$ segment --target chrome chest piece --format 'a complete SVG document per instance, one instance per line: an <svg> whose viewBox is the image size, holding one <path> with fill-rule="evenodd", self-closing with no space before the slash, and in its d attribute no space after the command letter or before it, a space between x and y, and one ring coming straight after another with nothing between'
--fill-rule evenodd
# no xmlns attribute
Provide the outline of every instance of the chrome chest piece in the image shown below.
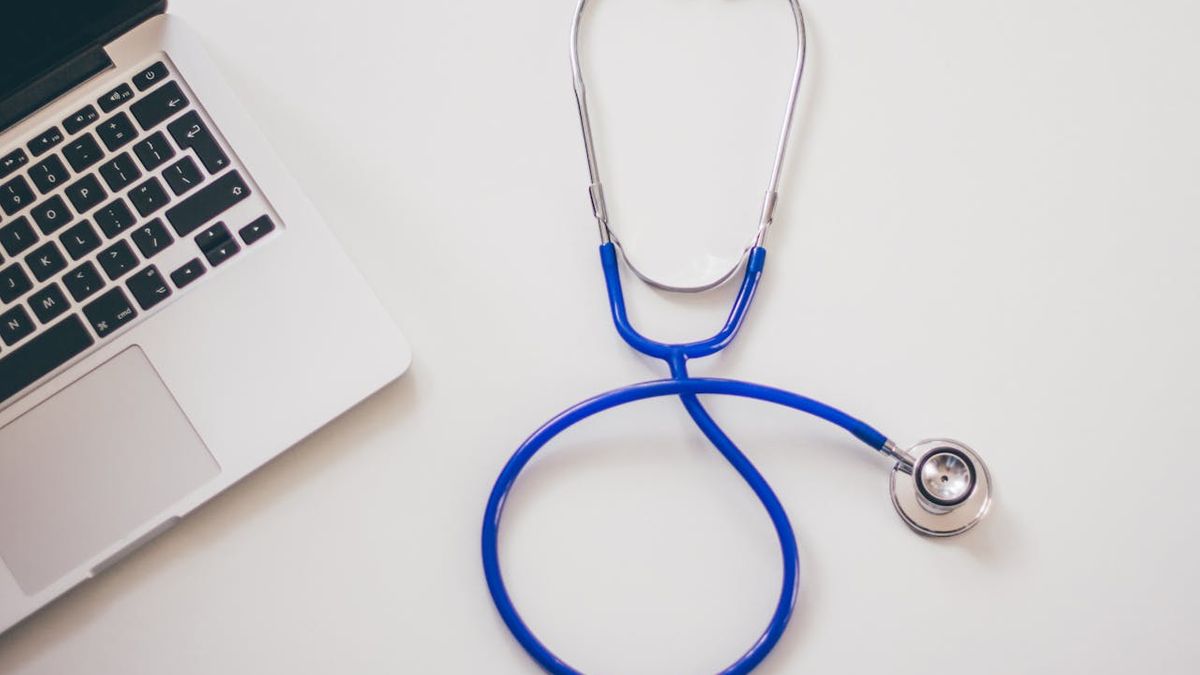
<svg viewBox="0 0 1200 675"><path fill-rule="evenodd" d="M900 517L917 532L931 536L946 537L963 533L975 526L987 513L991 504L991 477L982 459L966 445L953 440L934 439L921 442L906 451L889 451L898 460L893 468L890 481L892 501Z"/></svg>

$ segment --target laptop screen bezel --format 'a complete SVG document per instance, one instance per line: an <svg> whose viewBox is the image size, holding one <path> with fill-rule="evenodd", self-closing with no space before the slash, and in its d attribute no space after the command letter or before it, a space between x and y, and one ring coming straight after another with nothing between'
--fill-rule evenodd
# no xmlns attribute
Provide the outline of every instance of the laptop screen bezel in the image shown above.
<svg viewBox="0 0 1200 675"><path fill-rule="evenodd" d="M64 65L90 51L99 50L106 44L151 16L164 12L167 0L0 0L0 16L9 29L0 41L0 108L6 102L18 98L40 80L54 73Z"/></svg>

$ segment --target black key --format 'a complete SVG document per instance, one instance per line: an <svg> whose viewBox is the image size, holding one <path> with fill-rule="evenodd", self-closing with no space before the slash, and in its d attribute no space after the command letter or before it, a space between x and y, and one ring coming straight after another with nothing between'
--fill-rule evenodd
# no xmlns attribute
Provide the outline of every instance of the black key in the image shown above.
<svg viewBox="0 0 1200 675"><path fill-rule="evenodd" d="M82 353L96 343L77 316L73 316L33 339L0 361L0 403L10 399L19 392Z"/></svg>
<svg viewBox="0 0 1200 675"><path fill-rule="evenodd" d="M12 346L32 333L35 327L32 319L24 307L19 305L0 315L0 337L6 345Z"/></svg>
<svg viewBox="0 0 1200 675"><path fill-rule="evenodd" d="M195 241L211 266L216 267L240 251L241 249L224 223L219 222L195 237Z"/></svg>
<svg viewBox="0 0 1200 675"><path fill-rule="evenodd" d="M75 139L64 148L63 155L74 170L80 172L94 165L103 158L103 153L92 134L88 133Z"/></svg>
<svg viewBox="0 0 1200 675"><path fill-rule="evenodd" d="M196 235L196 245L200 247L200 252L204 253L204 257L209 259L209 264L215 267L233 257L242 248L233 239L233 234L229 234L229 229L222 221Z"/></svg>
<svg viewBox="0 0 1200 675"><path fill-rule="evenodd" d="M60 238L60 242L73 260L78 260L98 248L102 243L101 238L89 221L83 220L65 231Z"/></svg>
<svg viewBox="0 0 1200 675"><path fill-rule="evenodd" d="M137 264L137 258L129 244L124 241L119 241L98 254L98 261L110 279L116 280L134 268Z"/></svg>
<svg viewBox="0 0 1200 675"><path fill-rule="evenodd" d="M126 84L121 84L97 100L102 112L110 112L129 100L133 95L132 89Z"/></svg>
<svg viewBox="0 0 1200 675"><path fill-rule="evenodd" d="M0 271L0 302L7 304L12 302L32 289L32 283L28 276L18 264L13 264Z"/></svg>
<svg viewBox="0 0 1200 675"><path fill-rule="evenodd" d="M134 150L147 171L152 171L175 156L175 152L162 132L156 132L134 146Z"/></svg>
<svg viewBox="0 0 1200 675"><path fill-rule="evenodd" d="M123 111L100 124L97 128L97 133L109 151L114 151L132 141L136 137L137 132L128 116Z"/></svg>
<svg viewBox="0 0 1200 675"><path fill-rule="evenodd" d="M38 157L53 148L64 140L64 136L60 130L56 127L51 127L33 140L29 142L27 146L34 157Z"/></svg>
<svg viewBox="0 0 1200 675"><path fill-rule="evenodd" d="M56 195L33 207L30 214L44 235L49 235L71 222L73 216L60 196Z"/></svg>
<svg viewBox="0 0 1200 675"><path fill-rule="evenodd" d="M182 289L206 273L206 269L199 258L196 258L171 273L171 278L176 287Z"/></svg>
<svg viewBox="0 0 1200 675"><path fill-rule="evenodd" d="M160 87L132 105L130 111L144 130L149 130L167 119L184 110L188 104L188 100L179 87L174 81Z"/></svg>
<svg viewBox="0 0 1200 675"><path fill-rule="evenodd" d="M69 304L61 288L56 284L51 284L30 297L29 304L39 321L44 325L60 316L69 309Z"/></svg>
<svg viewBox="0 0 1200 675"><path fill-rule="evenodd" d="M231 238L222 243L218 244L203 252L211 267L216 267L229 259L239 252L241 248L239 244Z"/></svg>
<svg viewBox="0 0 1200 675"><path fill-rule="evenodd" d="M35 198L27 181L20 175L10 181L0 186L0 206L6 214L11 215L31 204Z"/></svg>
<svg viewBox="0 0 1200 675"><path fill-rule="evenodd" d="M248 246L253 244L268 234L275 229L275 225L268 215L263 215L253 221L239 230L239 235L243 242Z"/></svg>
<svg viewBox="0 0 1200 675"><path fill-rule="evenodd" d="M154 265L140 271L128 280L127 285L138 304L144 310L148 310L169 297L172 293L171 289Z"/></svg>
<svg viewBox="0 0 1200 675"><path fill-rule="evenodd" d="M214 218L250 195L250 190L237 171L230 171L215 181L204 187L187 199L166 211L166 216L179 236L185 236Z"/></svg>
<svg viewBox="0 0 1200 675"><path fill-rule="evenodd" d="M100 338L106 337L134 319L138 315L121 288L117 287L110 290L85 307L83 312Z"/></svg>
<svg viewBox="0 0 1200 675"><path fill-rule="evenodd" d="M131 238L145 259L150 259L170 246L174 240L160 219L155 218L136 230L132 233Z"/></svg>
<svg viewBox="0 0 1200 675"><path fill-rule="evenodd" d="M42 194L47 194L65 182L69 176L66 168L57 156L52 156L33 166L29 171L29 176L35 185Z"/></svg>
<svg viewBox="0 0 1200 675"><path fill-rule="evenodd" d="M45 281L66 268L67 261L54 242L49 241L36 249L25 258L25 262L39 282Z"/></svg>
<svg viewBox="0 0 1200 675"><path fill-rule="evenodd" d="M168 125L168 130L181 149L193 149L197 156L210 174L215 174L228 166L229 160L211 133L200 118L194 109Z"/></svg>
<svg viewBox="0 0 1200 675"><path fill-rule="evenodd" d="M163 62L160 61L134 76L133 82L139 91L144 91L155 84L165 79L168 74L166 67Z"/></svg>
<svg viewBox="0 0 1200 675"><path fill-rule="evenodd" d="M82 109L73 114L68 118L63 121L63 126L69 134L74 134L98 119L98 114L95 108L91 105L87 105Z"/></svg>
<svg viewBox="0 0 1200 675"><path fill-rule="evenodd" d="M130 190L127 196L140 215L144 217L165 206L169 199L161 183L155 178L151 178Z"/></svg>
<svg viewBox="0 0 1200 675"><path fill-rule="evenodd" d="M123 200L119 198L96 211L94 218L96 223L108 238L115 237L135 223L135 218Z"/></svg>
<svg viewBox="0 0 1200 675"><path fill-rule="evenodd" d="M181 160L164 170L162 175L176 196L182 195L203 181L203 176L193 160L188 156L184 156Z"/></svg>
<svg viewBox="0 0 1200 675"><path fill-rule="evenodd" d="M78 316L71 316L0 360L0 403L9 399L24 389L92 346L95 342Z"/></svg>
<svg viewBox="0 0 1200 675"><path fill-rule="evenodd" d="M23 252L36 243L38 238L28 219L22 216L0 228L0 243L10 256L16 256Z"/></svg>
<svg viewBox="0 0 1200 675"><path fill-rule="evenodd" d="M128 153L124 153L103 164L99 169L100 174L113 192L117 192L125 188L143 175L137 165Z"/></svg>
<svg viewBox="0 0 1200 675"><path fill-rule="evenodd" d="M0 179L5 178L12 174L30 161L28 156L23 149L19 148L0 158Z"/></svg>
<svg viewBox="0 0 1200 675"><path fill-rule="evenodd" d="M17 306L0 316L0 337L6 345L12 346L32 333L35 327L32 319L23 306Z"/></svg>
<svg viewBox="0 0 1200 675"><path fill-rule="evenodd" d="M82 215L90 211L108 196L94 174L89 174L67 187L65 193L78 213Z"/></svg>
<svg viewBox="0 0 1200 675"><path fill-rule="evenodd" d="M194 239L201 252L205 252L213 248L224 244L232 239L232 234L224 222L218 222L199 234Z"/></svg>
<svg viewBox="0 0 1200 675"><path fill-rule="evenodd" d="M86 299L98 291L104 286L104 282L96 268L91 262L86 262L68 273L61 279L76 302Z"/></svg>

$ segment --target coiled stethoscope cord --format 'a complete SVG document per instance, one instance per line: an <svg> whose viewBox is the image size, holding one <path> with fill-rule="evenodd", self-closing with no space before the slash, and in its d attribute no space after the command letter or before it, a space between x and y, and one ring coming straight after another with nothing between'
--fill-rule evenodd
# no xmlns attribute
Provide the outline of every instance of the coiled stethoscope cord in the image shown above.
<svg viewBox="0 0 1200 675"><path fill-rule="evenodd" d="M643 337L629 324L620 282L617 254L612 243L605 243L600 249L613 319L621 336L639 352L666 361L672 379L639 383L597 396L562 412L527 439L515 452L497 479L486 507L482 538L482 551L486 580L498 611L513 635L539 664L551 673L578 673L539 641L519 615L503 581L498 554L498 534L505 501L518 476L532 458L554 437L586 418L612 408L643 399L665 396L678 396L697 427L748 484L769 514L780 544L783 566L783 579L779 599L769 624L754 645L722 673L747 673L757 666L777 643L787 627L797 595L799 576L798 544L782 504L760 472L714 420L697 397L702 394L730 395L770 402L800 410L842 427L872 448L887 453L888 439L869 425L819 401L779 389L742 381L689 377L686 361L717 353L734 339L753 300L765 263L766 249L755 248L748 259L745 277L725 326L710 339L682 345L661 344Z"/></svg>

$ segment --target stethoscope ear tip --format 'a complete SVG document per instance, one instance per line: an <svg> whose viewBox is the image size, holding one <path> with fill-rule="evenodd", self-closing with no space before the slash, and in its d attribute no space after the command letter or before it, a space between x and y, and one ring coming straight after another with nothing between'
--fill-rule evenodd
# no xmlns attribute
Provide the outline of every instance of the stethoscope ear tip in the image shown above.
<svg viewBox="0 0 1200 675"><path fill-rule="evenodd" d="M890 484L892 500L898 514L916 532L929 536L947 537L964 533L976 525L986 516L991 504L991 477L985 463L972 449L962 443L947 439L933 439L920 442L901 454L906 458L897 462L892 471Z"/></svg>

